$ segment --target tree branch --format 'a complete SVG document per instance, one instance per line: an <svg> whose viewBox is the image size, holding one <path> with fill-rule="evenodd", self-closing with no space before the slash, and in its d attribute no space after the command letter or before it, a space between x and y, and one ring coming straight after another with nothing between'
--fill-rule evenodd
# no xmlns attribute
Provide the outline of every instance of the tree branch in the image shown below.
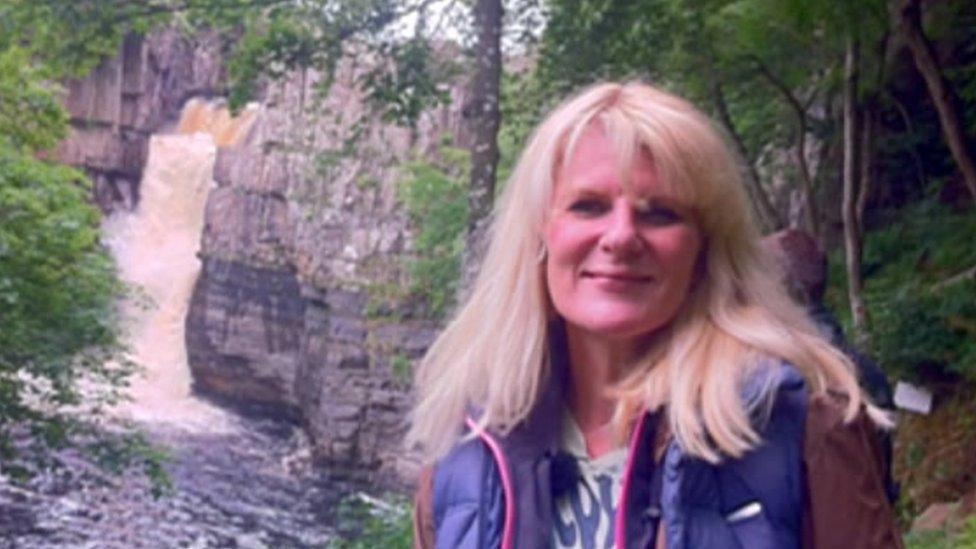
<svg viewBox="0 0 976 549"><path fill-rule="evenodd" d="M931 290L935 292L940 291L959 283L971 280L976 280L976 264L962 272L952 276L931 286Z"/></svg>
<svg viewBox="0 0 976 549"><path fill-rule="evenodd" d="M796 116L797 124L797 149L796 153L806 205L810 233L819 236L819 214L813 190L813 180L806 157L807 109L788 86L773 74L771 70L756 56L749 57L765 78L786 100L792 108ZM815 97L815 93L810 96L809 102Z"/></svg>

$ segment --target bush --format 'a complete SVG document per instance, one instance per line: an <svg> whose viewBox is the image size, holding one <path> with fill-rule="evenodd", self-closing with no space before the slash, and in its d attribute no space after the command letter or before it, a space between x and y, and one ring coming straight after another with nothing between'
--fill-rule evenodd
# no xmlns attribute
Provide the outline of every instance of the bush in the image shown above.
<svg viewBox="0 0 976 549"><path fill-rule="evenodd" d="M341 537L332 544L332 549L409 549L412 545L412 533L411 506L403 496L390 496L380 500L361 493L344 499L340 505L338 529Z"/></svg>
<svg viewBox="0 0 976 549"><path fill-rule="evenodd" d="M411 283L411 293L425 301L429 317L442 318L452 304L457 291L468 219L467 190L467 167L469 162L467 152L444 145L440 152L443 159L441 165L418 161L405 166L407 176L401 183L398 194L405 205L415 229L415 255L409 260L407 265Z"/></svg>
<svg viewBox="0 0 976 549"><path fill-rule="evenodd" d="M64 445L72 434L81 428L79 411L98 411L103 405L116 401L132 368L125 360L115 360L117 351L115 303L123 289L115 275L113 263L98 241L99 212L87 202L88 182L78 171L36 160L33 156L0 145L0 233L0 367L0 457L5 463L17 453L14 447L14 430L28 431L37 450Z"/></svg>
<svg viewBox="0 0 976 549"><path fill-rule="evenodd" d="M102 407L119 399L132 366L120 358L115 303L124 291L108 253L99 243L100 212L88 202L91 188L86 176L74 169L43 160L44 150L54 146L66 133L68 116L59 103L56 87L49 85L25 53L14 46L0 52L0 225L0 466L4 475L21 478L53 464L48 450L67 445L72 439L89 440ZM140 451L125 436L100 440L101 448Z"/></svg>
<svg viewBox="0 0 976 549"><path fill-rule="evenodd" d="M918 382L936 382L963 379L976 383L976 279L958 276L976 267L976 246L972 237L976 232L976 214L955 212L931 199L898 212L896 220L880 230L868 233L865 243L863 271L864 275L864 296L870 317L869 331L873 353L891 375ZM842 257L835 257L832 263L832 287L827 297L844 318L849 316Z"/></svg>
<svg viewBox="0 0 976 549"><path fill-rule="evenodd" d="M960 530L955 532L944 530L920 533L911 533L905 536L905 543L906 549L971 549L976 547L976 515L968 519L962 526Z"/></svg>

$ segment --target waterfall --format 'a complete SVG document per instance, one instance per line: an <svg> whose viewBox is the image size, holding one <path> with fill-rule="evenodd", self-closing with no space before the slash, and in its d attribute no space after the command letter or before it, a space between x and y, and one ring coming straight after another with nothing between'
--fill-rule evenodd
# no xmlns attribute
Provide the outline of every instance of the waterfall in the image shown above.
<svg viewBox="0 0 976 549"><path fill-rule="evenodd" d="M218 147L232 147L245 136L259 109L253 105L233 117L225 106L194 98L185 105L175 133L153 135L150 140L147 163L140 186L140 201L135 211L118 214L106 220L102 233L116 259L121 278L135 289L135 295L121 305L127 319L129 356L142 368L132 381L130 393L131 400L116 409L122 415L136 420L173 422L189 427L197 425L213 429L224 413L190 396L191 381L185 345L185 319L192 291L202 265L198 258L208 194L214 185L213 170Z"/></svg>

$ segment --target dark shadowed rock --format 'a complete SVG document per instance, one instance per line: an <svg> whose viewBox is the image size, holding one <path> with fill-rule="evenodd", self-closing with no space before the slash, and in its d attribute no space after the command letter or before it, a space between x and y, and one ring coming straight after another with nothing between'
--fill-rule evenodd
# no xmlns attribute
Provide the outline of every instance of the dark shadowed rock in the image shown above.
<svg viewBox="0 0 976 549"><path fill-rule="evenodd" d="M292 272L253 267L242 263L209 259L205 263L196 285L187 318L187 349L189 361L193 364L194 388L198 393L249 411L263 413L296 421L302 417L295 390L301 339L304 329L305 301L299 296L298 285Z"/></svg>

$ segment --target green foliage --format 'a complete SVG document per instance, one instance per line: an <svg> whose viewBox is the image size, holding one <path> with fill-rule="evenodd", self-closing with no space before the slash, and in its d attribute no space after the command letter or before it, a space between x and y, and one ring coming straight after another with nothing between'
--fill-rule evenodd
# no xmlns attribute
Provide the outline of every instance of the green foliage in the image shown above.
<svg viewBox="0 0 976 549"><path fill-rule="evenodd" d="M319 83L321 91L327 91L331 85L334 70L347 47L356 47L359 55L367 56L382 44L377 39L397 17L398 3L388 0L312 0L305 2L289 2L278 0L240 0L227 7L223 1L202 1L191 14L206 24L235 30L228 45L231 52L228 68L230 83L229 97L232 108L238 108L254 98L263 78L278 79L293 69L314 69L324 77ZM393 98L395 103L404 97L399 93ZM388 98L380 94L373 98L378 100Z"/></svg>
<svg viewBox="0 0 976 549"><path fill-rule="evenodd" d="M957 544L957 547L964 547L969 548L976 547L976 515L968 519L956 540Z"/></svg>
<svg viewBox="0 0 976 549"><path fill-rule="evenodd" d="M338 58L340 44L318 35L315 20L304 17L297 10L273 9L268 12L257 12L246 20L247 30L237 43L228 62L228 73L230 77L230 88L229 103L233 109L241 107L253 98L256 88L262 77L274 79L282 78L289 70L296 68L325 67L330 75Z"/></svg>
<svg viewBox="0 0 976 549"><path fill-rule="evenodd" d="M44 70L48 79L84 75L103 59L115 54L122 39L129 32L144 33L155 25L168 19L174 9L170 0L119 0L97 1L29 0L5 0L0 6L0 52L16 46L26 49L33 62Z"/></svg>
<svg viewBox="0 0 976 549"><path fill-rule="evenodd" d="M954 277L976 266L976 216L972 213L955 213L932 198L897 213L897 218L879 230L867 234L864 255L864 296L871 315L870 335L873 349L879 361L891 375L917 381L943 381L960 377L976 383L976 280ZM843 285L842 261L835 260L832 276L838 287L827 295L836 305L836 310L847 313L846 292Z"/></svg>
<svg viewBox="0 0 976 549"><path fill-rule="evenodd" d="M264 79L279 79L292 70L310 68L324 76L320 86L327 91L334 70L346 47L355 47L359 55L392 59L392 72L376 73L368 83L371 97L393 120L414 122L423 106L442 102L446 95L438 86L445 74L431 70L440 66L429 61L427 40L393 40L388 28L407 10L405 4L391 0L312 0L297 2L282 0L114 0L76 2L61 0L5 0L0 6L0 52L14 46L26 47L29 56L53 78L85 75L101 60L115 54L123 38L129 33L142 34L161 24L175 21L187 28L216 28L224 37L228 55L229 101L232 108L239 108L255 97Z"/></svg>
<svg viewBox="0 0 976 549"><path fill-rule="evenodd" d="M904 538L906 549L970 549L976 546L976 516L971 516L958 531L939 530L921 533L910 533Z"/></svg>
<svg viewBox="0 0 976 549"><path fill-rule="evenodd" d="M439 150L442 160L441 167L421 160L405 165L406 176L400 183L399 196L405 206L416 231L414 240L415 256L409 260L408 269L410 277L411 293L421 298L426 302L429 315L436 318L442 317L450 307L456 294L468 216L467 195L467 177L468 155L466 151L445 146Z"/></svg>
<svg viewBox="0 0 976 549"><path fill-rule="evenodd" d="M30 64L28 52L18 47L13 47L0 51L0 140L6 139L8 145L19 150L38 150L49 149L55 146L59 140L65 137L68 117L53 89L45 84L40 70Z"/></svg>
<svg viewBox="0 0 976 549"><path fill-rule="evenodd" d="M0 228L0 343L0 451L12 456L11 429L26 424L46 446L61 447L79 427L62 412L67 407L95 409L120 398L119 391L132 367L124 361L111 361L117 349L115 303L123 290L115 277L113 263L98 242L99 212L87 202L88 188L86 179L75 170L43 162L5 146L0 146L0 216L4 221ZM83 401L78 384L82 378L91 383Z"/></svg>
<svg viewBox="0 0 976 549"><path fill-rule="evenodd" d="M785 46L764 37L787 24L781 20L771 20L766 13L772 9L769 2L716 0L692 2L677 0L643 0L625 3L604 1L588 2L561 0L552 3L551 18L542 42L538 69L535 74L544 95L557 96L600 79L626 80L636 78L650 81L690 99L717 117L724 101L734 131L741 137L746 149L747 160L754 161L772 145L787 145L795 122L784 97L768 84L758 69L760 60L775 73L781 67L791 68L789 74L780 75L791 87L810 88L810 74L824 65L822 57L809 55L807 44L795 37ZM787 28L778 34L789 34Z"/></svg>
<svg viewBox="0 0 976 549"><path fill-rule="evenodd" d="M382 43L377 52L391 62L379 64L367 73L362 80L368 92L369 99L380 111L384 120L403 126L414 127L423 111L448 102L450 94L443 84L451 79L457 68L437 60L428 41L418 36L402 44Z"/></svg>
<svg viewBox="0 0 976 549"><path fill-rule="evenodd" d="M120 20L144 5L125 2L101 3L10 0L0 5L0 243L0 466L11 479L23 479L39 471L60 466L57 455L50 450L73 446L85 448L101 462L113 456L140 464L159 487L165 476L158 457L138 435L108 432L99 425L102 408L119 401L134 366L120 355L116 303L124 291L109 255L99 242L100 212L90 204L90 183L81 172L46 160L54 146L68 134L68 115L60 104L62 89L53 80L84 73L117 48L123 34L139 25Z"/></svg>
<svg viewBox="0 0 976 549"><path fill-rule="evenodd" d="M338 529L341 536L331 544L331 549L409 549L412 545L411 505L403 496L390 496L382 499L360 496L352 496L344 499L340 504Z"/></svg>
<svg viewBox="0 0 976 549"><path fill-rule="evenodd" d="M672 2L665 0L644 0L633 2L557 0L550 3L549 20L541 43L538 71L539 78L554 95L561 95L581 85L598 79L637 76L654 77L661 66L661 60L671 49L675 33L670 32L670 17L673 12Z"/></svg>
<svg viewBox="0 0 976 549"><path fill-rule="evenodd" d="M514 73L504 72L502 76L500 105L502 116L502 120L498 135L499 161L497 172L496 196L501 193L532 131L538 124L545 113L544 109L550 106L546 102L554 100L543 91L541 81L522 72Z"/></svg>
<svg viewBox="0 0 976 549"><path fill-rule="evenodd" d="M911 533L905 536L905 543L906 549L953 549L954 547L950 539L950 534L941 530L933 531L921 533Z"/></svg>
<svg viewBox="0 0 976 549"><path fill-rule="evenodd" d="M163 465L171 458L166 450L151 443L140 433L128 432L113 435L99 432L93 442L85 446L89 454L95 458L97 464L103 469L117 475L125 474L130 468L136 468L144 474L149 482L151 493L155 499L171 493L173 489L172 480Z"/></svg>
<svg viewBox="0 0 976 549"><path fill-rule="evenodd" d="M406 383L410 381L412 377L412 362L406 354L399 352L390 359L391 368L395 377L398 381Z"/></svg>

